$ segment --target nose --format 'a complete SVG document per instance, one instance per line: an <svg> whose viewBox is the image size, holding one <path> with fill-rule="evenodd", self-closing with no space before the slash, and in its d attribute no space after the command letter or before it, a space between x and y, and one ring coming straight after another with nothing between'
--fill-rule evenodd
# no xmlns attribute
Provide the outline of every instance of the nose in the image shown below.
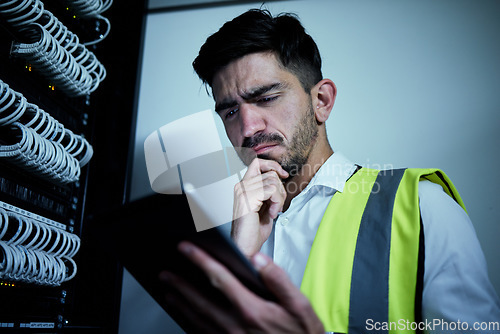
<svg viewBox="0 0 500 334"><path fill-rule="evenodd" d="M240 105L240 116L241 128L243 136L248 138L259 132L264 130L266 126L265 120L264 120L263 116L256 107L250 104L243 103L245 104Z"/></svg>

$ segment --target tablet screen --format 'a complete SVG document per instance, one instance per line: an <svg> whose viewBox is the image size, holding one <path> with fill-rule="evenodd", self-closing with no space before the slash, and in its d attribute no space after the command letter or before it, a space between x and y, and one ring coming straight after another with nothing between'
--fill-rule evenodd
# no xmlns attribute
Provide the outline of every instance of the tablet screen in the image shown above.
<svg viewBox="0 0 500 334"><path fill-rule="evenodd" d="M213 288L204 274L177 250L178 243L183 240L189 240L202 248L208 253L231 270L242 283L257 294L266 299L272 299L271 294L266 290L257 273L250 263L231 241L216 228L209 229L197 232L192 218L187 200L184 195L166 195L154 194L109 211L89 217L88 224L96 224L93 228L100 231L100 241L109 254L115 255L122 264L143 287L163 308L167 309L164 302L165 287L158 279L158 275L161 271L166 270L173 272L190 282L212 300L222 304L228 302L217 289Z"/></svg>

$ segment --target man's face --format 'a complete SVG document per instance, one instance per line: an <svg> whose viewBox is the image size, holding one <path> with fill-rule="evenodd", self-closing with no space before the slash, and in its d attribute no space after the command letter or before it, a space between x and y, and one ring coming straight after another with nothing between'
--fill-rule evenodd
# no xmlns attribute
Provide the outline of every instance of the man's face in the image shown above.
<svg viewBox="0 0 500 334"><path fill-rule="evenodd" d="M281 67L275 55L267 52L251 54L232 62L215 74L212 87L216 105L215 109L222 119L228 136L234 147L241 147L250 149L241 150L240 156L244 163L249 164L255 155L261 158L278 161L293 177L307 161L318 133L318 129L310 95L305 92L296 76Z"/></svg>

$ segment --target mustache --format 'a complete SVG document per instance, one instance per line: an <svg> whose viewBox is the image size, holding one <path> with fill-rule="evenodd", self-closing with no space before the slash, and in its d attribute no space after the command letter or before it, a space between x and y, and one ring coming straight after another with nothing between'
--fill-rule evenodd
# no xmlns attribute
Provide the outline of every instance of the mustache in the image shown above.
<svg viewBox="0 0 500 334"><path fill-rule="evenodd" d="M276 133L268 134L263 133L259 133L251 137L248 137L243 140L242 147L247 148L252 148L261 144L266 143L272 143L279 144L283 143L283 139L280 135Z"/></svg>

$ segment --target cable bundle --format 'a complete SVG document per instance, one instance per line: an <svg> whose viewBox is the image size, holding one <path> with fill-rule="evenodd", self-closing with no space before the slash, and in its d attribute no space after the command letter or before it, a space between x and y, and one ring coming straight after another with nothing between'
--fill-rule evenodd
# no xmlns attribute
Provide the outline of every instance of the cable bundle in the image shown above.
<svg viewBox="0 0 500 334"><path fill-rule="evenodd" d="M51 12L44 9L43 3L39 0L12 0L0 4L0 15L4 16L7 22L26 36L30 43L14 42L11 51L13 55L27 59L43 75L54 83L70 97L87 95L96 90L100 83L106 76L106 71L104 67L97 59L95 55L79 42L78 36L67 29Z"/></svg>
<svg viewBox="0 0 500 334"><path fill-rule="evenodd" d="M100 76L104 75L104 71L91 75L85 66L77 62L76 58L60 45L57 41L45 28L38 24L32 24L33 30L33 38L37 40L35 43L13 43L11 54L20 57L25 58L35 68L47 78L51 81L60 89L70 96L80 96L89 94L95 90L98 86L100 81ZM94 61L86 65L90 67L97 65L94 57ZM79 57L82 59L89 60L88 57Z"/></svg>
<svg viewBox="0 0 500 334"><path fill-rule="evenodd" d="M15 27L20 27L28 25L36 21L42 15L44 10L44 6L42 2L37 0L36 1L26 0L22 1L16 0L11 0L0 3L0 14L6 17L8 22Z"/></svg>
<svg viewBox="0 0 500 334"><path fill-rule="evenodd" d="M7 145L0 145L0 158L6 158L9 162L17 165L21 168L40 177L56 183L65 184L74 182L78 180L80 175L80 167L78 161L65 150L61 143L53 142L42 137L32 129L27 127L20 123L15 122L1 130L5 131L8 138L3 140L8 142Z"/></svg>
<svg viewBox="0 0 500 334"><path fill-rule="evenodd" d="M113 1L111 0L65 0L77 14L82 17L96 17L100 14L107 10L111 6Z"/></svg>
<svg viewBox="0 0 500 334"><path fill-rule="evenodd" d="M82 135L76 135L70 130L66 128L49 114L34 104L28 103L23 95L13 90L5 83L0 80L0 126L5 126L17 122L31 128L43 138L61 144L66 152L78 160L80 167L85 166L90 160L93 154L92 146L88 142Z"/></svg>
<svg viewBox="0 0 500 334"><path fill-rule="evenodd" d="M102 34L96 40L83 43L83 44L88 45L92 45L97 43L101 41L106 38L110 31L111 25L108 19L104 17L100 14L109 9L113 2L112 0L66 0L66 2L78 16L85 19L90 18L94 18L104 22L106 25L106 31ZM99 21L97 21L96 29L99 29L100 25Z"/></svg>
<svg viewBox="0 0 500 334"><path fill-rule="evenodd" d="M40 217L27 212L28 216L18 212L9 211L0 207L0 278L12 281L18 281L43 285L56 286L71 279L76 275L77 267L72 257L77 253L80 247L80 240L78 236L64 231L56 227L46 224L35 217Z"/></svg>

